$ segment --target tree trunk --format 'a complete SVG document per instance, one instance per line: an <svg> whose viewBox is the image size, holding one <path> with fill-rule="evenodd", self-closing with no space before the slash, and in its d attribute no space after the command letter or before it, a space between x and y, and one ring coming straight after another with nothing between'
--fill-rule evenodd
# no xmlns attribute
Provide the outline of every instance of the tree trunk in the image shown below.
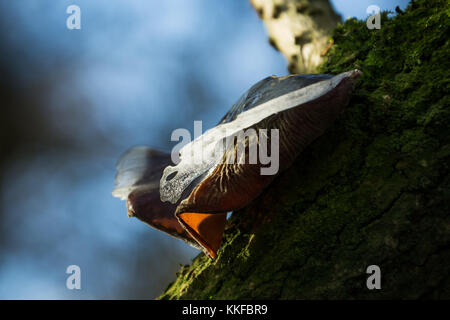
<svg viewBox="0 0 450 320"><path fill-rule="evenodd" d="M330 39L333 30L341 20L341 17L335 13L328 0L249 0L264 23L268 33L270 44L284 55L288 62L288 68L291 73L314 73L319 65L323 62L323 57Z"/></svg>
<svg viewBox="0 0 450 320"><path fill-rule="evenodd" d="M449 174L450 152L449 43L450 25L447 13L450 8L445 0L429 1L413 1L406 11L389 20L383 13L380 30L368 30L365 21L348 20L333 33L334 44L327 54L327 62L319 68L321 72L334 74L356 68L362 70L363 75L347 110L330 129L303 152L292 167L281 175L260 197L245 209L233 213L217 259L211 262L203 253L196 257L191 265L182 267L177 278L160 298L167 299L299 299L450 298L450 178ZM368 290L367 284L367 267L378 265L381 272L381 289Z"/></svg>

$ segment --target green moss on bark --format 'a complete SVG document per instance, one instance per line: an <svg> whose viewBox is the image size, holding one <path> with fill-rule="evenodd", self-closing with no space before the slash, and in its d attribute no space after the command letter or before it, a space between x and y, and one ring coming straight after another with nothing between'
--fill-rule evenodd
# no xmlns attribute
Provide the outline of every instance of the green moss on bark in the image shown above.
<svg viewBox="0 0 450 320"><path fill-rule="evenodd" d="M450 188L449 165L450 154L449 47L449 1L414 1L404 12L389 20L384 13L380 30L368 30L364 21L348 20L336 29L333 38L335 43L328 55L328 60L321 68L321 72L334 74L357 68L364 73L347 110L329 131L306 149L291 168L280 176L261 196L244 210L233 213L218 258L213 262L201 253L191 265L182 267L176 278L160 299L293 299L450 298ZM383 289L370 291L366 286L366 267L373 264L381 266Z"/></svg>

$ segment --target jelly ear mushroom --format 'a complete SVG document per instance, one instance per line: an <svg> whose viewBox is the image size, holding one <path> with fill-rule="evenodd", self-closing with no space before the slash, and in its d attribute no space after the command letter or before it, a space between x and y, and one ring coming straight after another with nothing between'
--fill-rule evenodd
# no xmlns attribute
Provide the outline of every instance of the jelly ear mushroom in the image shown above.
<svg viewBox="0 0 450 320"><path fill-rule="evenodd" d="M135 217L152 227L184 241L199 249L203 248L192 238L186 229L179 222L174 214L178 204L169 203L160 201L159 186L161 174L164 168L172 163L170 154L161 152L144 146L138 146L130 149L120 157L116 166L117 172L115 179L115 189L112 191L114 196L126 201L127 212L129 217Z"/></svg>
<svg viewBox="0 0 450 320"><path fill-rule="evenodd" d="M243 94L216 126L183 147L179 154L179 163L172 167L170 155L145 147L134 147L121 157L117 165L116 187L112 194L126 201L129 215L137 217L151 226L185 241L195 247L203 250L210 258L214 259L220 247L225 226L227 213L247 206L283 171L291 165L297 156L329 127L347 105L357 78L362 74L358 69L332 76L324 74L304 75L293 75L282 77L271 76L260 81ZM258 157L254 162L252 150L259 150ZM202 155L201 161L195 161L193 155ZM261 149L267 151L263 162ZM268 165L277 170L267 170Z"/></svg>
<svg viewBox="0 0 450 320"><path fill-rule="evenodd" d="M338 81L322 80L323 84L317 88L308 86L288 92L281 96L276 96L276 90L287 80L286 86L290 88L296 81L305 81L301 76L295 76L283 78L273 78L255 93L261 100L266 96L269 100L253 106L246 103L253 101L253 96L247 96L242 103L247 106L228 123L238 120L241 114L260 108L265 108L266 103L279 98L277 103L282 104L285 100L278 97L291 94L296 94L303 98L308 94L308 90L320 90L310 99L299 99L300 103L295 103L295 96L289 108L284 108L281 104L279 111L275 113L270 113L247 126L238 129L243 130L254 129L254 132L277 130L278 136L278 141L270 141L274 135L268 135L267 146L277 145L268 152L278 152L279 170L273 175L263 175L260 170L266 166L259 162L253 164L246 161L242 163L229 163L229 159L238 159L236 143L225 149L220 161L209 167L207 173L196 179L188 196L177 206L176 215L180 222L210 257L214 258L220 245L226 221L226 213L245 207L261 193L275 178L278 174L290 166L303 149L318 137L322 135L344 109L348 102L356 80L362 74L358 69L339 76ZM252 143L260 144L259 134L256 139L251 139L248 135L245 141L245 153L244 158L248 161Z"/></svg>

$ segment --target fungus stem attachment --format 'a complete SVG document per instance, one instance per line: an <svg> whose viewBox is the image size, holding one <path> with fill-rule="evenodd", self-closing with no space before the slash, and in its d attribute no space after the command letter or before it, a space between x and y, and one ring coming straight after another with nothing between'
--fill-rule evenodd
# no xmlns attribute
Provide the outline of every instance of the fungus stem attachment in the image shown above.
<svg viewBox="0 0 450 320"><path fill-rule="evenodd" d="M180 222L187 230L192 237L199 243L210 258L215 259L217 256L217 252L221 245L222 238L225 227L227 213L217 213L213 214L207 213L185 212L184 213L176 214Z"/></svg>

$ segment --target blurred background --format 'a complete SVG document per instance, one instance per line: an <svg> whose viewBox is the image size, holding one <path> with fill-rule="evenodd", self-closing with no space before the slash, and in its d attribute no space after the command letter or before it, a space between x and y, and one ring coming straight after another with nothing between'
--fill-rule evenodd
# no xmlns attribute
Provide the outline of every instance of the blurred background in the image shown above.
<svg viewBox="0 0 450 320"><path fill-rule="evenodd" d="M112 197L116 161L121 154L133 145L146 145L168 151L172 148L170 133L177 128L193 129L193 120L203 120L203 131L214 126L237 98L253 84L266 76L287 74L285 59L269 45L264 27L248 1L172 0L159 1L143 0L84 0L58 1L46 0L20 1L0 0L0 299L152 299L158 296L174 278L179 265L188 264L199 252L184 243L127 216L124 202ZM405 9L408 1L356 1L336 0L331 2L344 19L352 16L365 20L367 7L374 4L385 10L394 11L396 4ZM73 3L81 7L81 30L68 30L66 26L66 8ZM67 290L66 285L66 267L73 264L81 267L81 290Z"/></svg>

